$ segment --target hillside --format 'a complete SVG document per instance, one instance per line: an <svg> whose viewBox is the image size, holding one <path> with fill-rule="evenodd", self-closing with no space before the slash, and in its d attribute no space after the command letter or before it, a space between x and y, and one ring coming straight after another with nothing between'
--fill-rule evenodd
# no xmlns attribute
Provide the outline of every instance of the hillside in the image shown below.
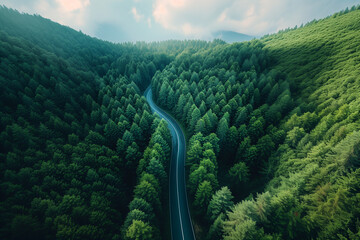
<svg viewBox="0 0 360 240"><path fill-rule="evenodd" d="M173 41L114 44L96 39L36 15L21 14L5 7L0 7L0 215L0 239L169 239L171 232L169 224L169 178L172 141L167 124L152 112L143 94L150 83L155 103L173 116L181 125L186 137L186 186L194 230L197 239L229 240L258 239L360 239L360 7L354 7L294 29L289 29L246 42L228 44L221 40L206 41Z"/></svg>
<svg viewBox="0 0 360 240"><path fill-rule="evenodd" d="M224 223L225 239L237 239L248 231L264 236L271 234L273 238L296 239L358 239L360 231L359 219L360 161L359 155L360 145L360 120L359 116L360 106L359 98L360 86L360 11L353 8L352 11L344 11L322 20L312 22L299 29L285 31L261 39L273 61L270 67L286 74L289 80L294 99L297 105L286 118L282 120L281 128L287 132L286 140L270 158L276 167L267 170L273 177L263 193L240 203L228 214L228 219Z"/></svg>
<svg viewBox="0 0 360 240"><path fill-rule="evenodd" d="M143 158L144 153L153 150L151 154L159 154L165 158L169 157L169 133L165 124L153 115L140 89L147 87L153 74L169 62L167 56L140 49L131 45L116 45L91 38L73 30L37 16L31 16L0 7L0 110L0 143L1 157L0 172L1 180L0 189L1 239L123 239L132 223L132 210L136 207L136 214L145 222L136 222L149 229L155 238L160 236L159 223L163 212L159 205L166 197L160 193L161 186L155 172L150 169L136 174L139 161ZM149 196L138 190L146 182L147 189L157 189ZM142 163L144 167L154 164L159 168L166 164L158 161Z"/></svg>
<svg viewBox="0 0 360 240"><path fill-rule="evenodd" d="M359 91L360 86L359 69L360 11L354 8L321 20L312 22L298 29L289 29L261 39L245 43L219 46L203 50L191 55L180 55L152 80L154 94L162 107L169 110L185 126L189 139L187 159L189 168L188 190L193 208L195 230L199 239L315 239L333 239L346 238L355 239L359 231L359 154L360 146Z"/></svg>

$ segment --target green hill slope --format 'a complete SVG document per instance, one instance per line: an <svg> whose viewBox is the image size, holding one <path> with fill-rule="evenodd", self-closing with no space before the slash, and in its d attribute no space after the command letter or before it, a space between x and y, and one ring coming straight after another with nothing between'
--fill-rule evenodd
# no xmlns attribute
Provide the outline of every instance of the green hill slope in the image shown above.
<svg viewBox="0 0 360 240"><path fill-rule="evenodd" d="M360 232L359 217L360 167L360 114L360 11L353 8L351 12L346 11L318 21L313 22L299 29L282 32L261 39L273 60L272 68L287 74L294 98L298 105L284 120L282 127L287 133L286 140L271 157L277 166L274 172L274 177L268 185L265 192L238 204L228 215L228 219L224 223L225 239L241 239L252 234L258 238L262 237L288 239L358 239Z"/></svg>
<svg viewBox="0 0 360 240"><path fill-rule="evenodd" d="M91 38L73 30L38 16L22 14L0 6L0 182L0 239L123 239L129 227L136 228L132 223L133 219L155 237L160 238L159 222L162 217L161 201L166 202L166 185L159 185L159 179L154 170L146 170L151 161L152 154L163 156L162 162L158 160L154 163L159 168L163 167L170 156L170 136L165 124L152 114L150 108L140 90L148 85L153 74L169 62L169 57L151 53L146 49L141 49L132 45L116 45ZM144 151L148 153L142 163L143 170L136 174L139 161L143 158ZM154 191L150 195L139 190L145 183L147 188Z"/></svg>
<svg viewBox="0 0 360 240"><path fill-rule="evenodd" d="M90 70L98 73L103 76L107 71L112 62L114 62L120 55L123 48L119 45L115 45L96 39L90 37L76 31L68 27L66 27L37 15L21 14L14 10L1 7L0 22L0 27L1 31L11 36L19 38L19 40L25 40L34 44L38 47L54 54L59 57L65 59L73 65L84 70Z"/></svg>
<svg viewBox="0 0 360 240"><path fill-rule="evenodd" d="M189 138L187 158L189 175L188 190L193 211L195 231L199 239L327 239L355 239L359 233L359 201L360 181L359 177L360 127L360 74L359 48L360 38L360 9L353 8L322 20L312 22L298 29L284 31L261 39L239 44L221 45L208 49L200 49L195 53L183 52L160 73L156 74L152 80L154 96L162 107L169 110L186 128Z"/></svg>
<svg viewBox="0 0 360 240"><path fill-rule="evenodd" d="M308 24L304 27L286 32L282 32L262 39L266 46L270 54L276 59L275 68L287 74L289 78L293 81L302 98L308 98L313 102L314 97L309 98L309 94L315 95L318 88L327 88L331 85L338 85L358 75L359 71L358 65L359 61L360 39L359 40L360 18L359 11L353 11L348 13L338 13L325 19L313 22ZM333 95L339 93L333 88L330 89ZM317 105L324 100L320 97Z"/></svg>

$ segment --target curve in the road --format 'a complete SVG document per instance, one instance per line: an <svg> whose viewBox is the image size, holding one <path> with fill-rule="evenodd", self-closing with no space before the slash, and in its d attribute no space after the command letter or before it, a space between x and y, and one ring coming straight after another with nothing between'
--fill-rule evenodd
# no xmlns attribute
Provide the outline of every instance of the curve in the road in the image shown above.
<svg viewBox="0 0 360 240"><path fill-rule="evenodd" d="M186 188L185 177L185 165L186 147L184 135L180 127L174 119L156 105L153 100L151 86L149 86L144 94L153 112L155 112L168 123L168 126L172 136L172 153L170 165L169 184L169 189L170 221L172 240L195 240L195 238L188 205Z"/></svg>

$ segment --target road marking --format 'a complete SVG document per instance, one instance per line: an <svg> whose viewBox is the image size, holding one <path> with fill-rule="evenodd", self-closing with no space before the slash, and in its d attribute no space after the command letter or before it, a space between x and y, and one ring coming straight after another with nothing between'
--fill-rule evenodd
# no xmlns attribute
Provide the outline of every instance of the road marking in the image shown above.
<svg viewBox="0 0 360 240"><path fill-rule="evenodd" d="M177 198L179 214L181 230L182 235L182 239L184 240L184 233L183 229L181 213L180 208L179 190L178 175L178 168L180 148L180 142L179 135L175 127L167 117L160 112L160 110L155 104L149 96L150 94L150 89L149 92L147 94L149 98L153 104L153 109L161 116L165 119L166 119L169 124L170 122L170 124L174 130L175 133L178 141L178 146L176 166L176 180L177 194ZM150 106L151 108L151 105ZM170 211L171 213L171 210Z"/></svg>

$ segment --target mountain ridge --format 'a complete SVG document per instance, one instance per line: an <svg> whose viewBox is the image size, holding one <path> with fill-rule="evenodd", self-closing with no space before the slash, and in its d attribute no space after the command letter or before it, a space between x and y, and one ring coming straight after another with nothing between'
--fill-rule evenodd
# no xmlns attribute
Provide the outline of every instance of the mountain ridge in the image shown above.
<svg viewBox="0 0 360 240"><path fill-rule="evenodd" d="M215 39L219 39L223 40L228 43L241 42L245 41L249 41L255 38L256 37L251 36L246 34L240 33L233 31L219 30L221 31L217 31L212 34Z"/></svg>

